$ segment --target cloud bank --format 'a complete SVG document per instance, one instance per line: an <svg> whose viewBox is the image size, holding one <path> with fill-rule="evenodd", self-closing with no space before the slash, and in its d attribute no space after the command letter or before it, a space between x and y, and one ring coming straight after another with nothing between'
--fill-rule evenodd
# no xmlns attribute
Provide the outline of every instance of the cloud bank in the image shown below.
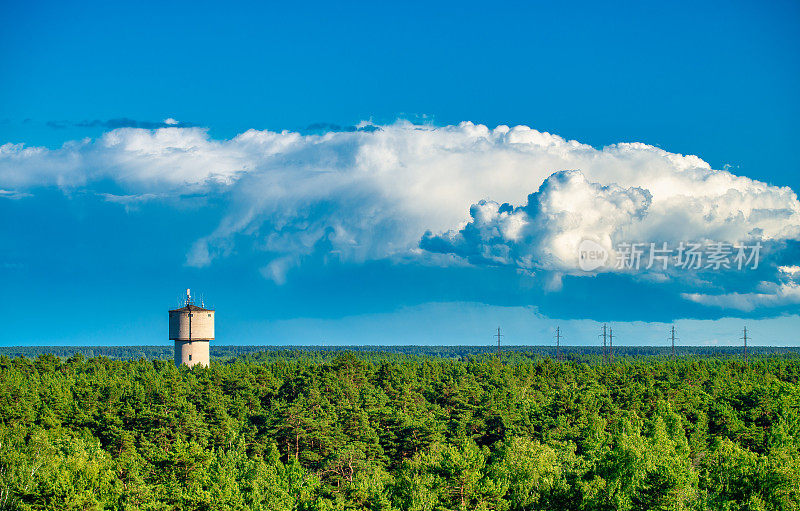
<svg viewBox="0 0 800 511"><path fill-rule="evenodd" d="M530 272L576 273L578 242L587 237L610 249L619 240L665 241L704 240L735 242L750 240L779 243L800 238L800 204L794 191L712 168L698 156L685 156L640 143L621 143L599 149L524 126L491 128L467 122L441 127L400 122L379 126L364 122L353 129L312 134L250 130L227 140L212 139L204 128L117 128L97 138L70 142L57 149L11 144L0 145L0 189L16 194L32 193L37 187L60 187L66 191L89 190L122 205L147 204L187 195L224 199L227 205L216 226L187 249L187 264L202 267L231 252L244 240L264 255L262 274L277 281L285 280L286 272L302 264L303 258L320 253L350 262L395 258L450 264L503 265ZM693 290L686 290L686 299L716 305ZM794 296L794 291L777 288L766 293Z"/></svg>

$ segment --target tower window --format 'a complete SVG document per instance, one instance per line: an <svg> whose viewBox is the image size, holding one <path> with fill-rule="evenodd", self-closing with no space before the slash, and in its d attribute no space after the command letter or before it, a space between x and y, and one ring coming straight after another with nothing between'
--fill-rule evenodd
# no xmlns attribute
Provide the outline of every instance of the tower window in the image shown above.
<svg viewBox="0 0 800 511"><path fill-rule="evenodd" d="M192 359L192 355L190 353L189 355L189 361L193 360Z"/></svg>

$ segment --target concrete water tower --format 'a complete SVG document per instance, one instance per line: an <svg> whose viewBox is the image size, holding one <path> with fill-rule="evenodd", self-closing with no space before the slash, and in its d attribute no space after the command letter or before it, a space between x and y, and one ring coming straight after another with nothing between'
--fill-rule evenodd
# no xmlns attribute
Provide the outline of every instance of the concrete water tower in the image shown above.
<svg viewBox="0 0 800 511"><path fill-rule="evenodd" d="M190 367L199 364L209 366L209 342L214 339L214 310L201 307L194 304L187 288L185 306L180 308L169 311L169 339L175 341L174 350L175 362L177 366L184 364Z"/></svg>

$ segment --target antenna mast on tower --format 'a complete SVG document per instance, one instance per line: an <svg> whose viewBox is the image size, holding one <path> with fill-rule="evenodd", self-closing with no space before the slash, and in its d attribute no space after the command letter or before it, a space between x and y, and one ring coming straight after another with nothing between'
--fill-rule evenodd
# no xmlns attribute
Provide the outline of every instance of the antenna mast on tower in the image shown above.
<svg viewBox="0 0 800 511"><path fill-rule="evenodd" d="M501 347L500 342L503 335L502 336L500 327L498 326L496 335L497 341L497 350L498 356L500 355L501 351Z"/></svg>

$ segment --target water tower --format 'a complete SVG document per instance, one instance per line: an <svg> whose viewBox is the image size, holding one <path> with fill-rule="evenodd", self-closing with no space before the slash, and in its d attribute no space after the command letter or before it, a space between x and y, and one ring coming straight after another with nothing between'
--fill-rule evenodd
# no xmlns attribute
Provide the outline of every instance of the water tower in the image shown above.
<svg viewBox="0 0 800 511"><path fill-rule="evenodd" d="M174 341L174 356L176 365L185 364L190 367L199 364L209 366L209 344L214 338L214 310L201 307L193 303L189 289L187 289L185 303L183 307L169 311L169 339Z"/></svg>

